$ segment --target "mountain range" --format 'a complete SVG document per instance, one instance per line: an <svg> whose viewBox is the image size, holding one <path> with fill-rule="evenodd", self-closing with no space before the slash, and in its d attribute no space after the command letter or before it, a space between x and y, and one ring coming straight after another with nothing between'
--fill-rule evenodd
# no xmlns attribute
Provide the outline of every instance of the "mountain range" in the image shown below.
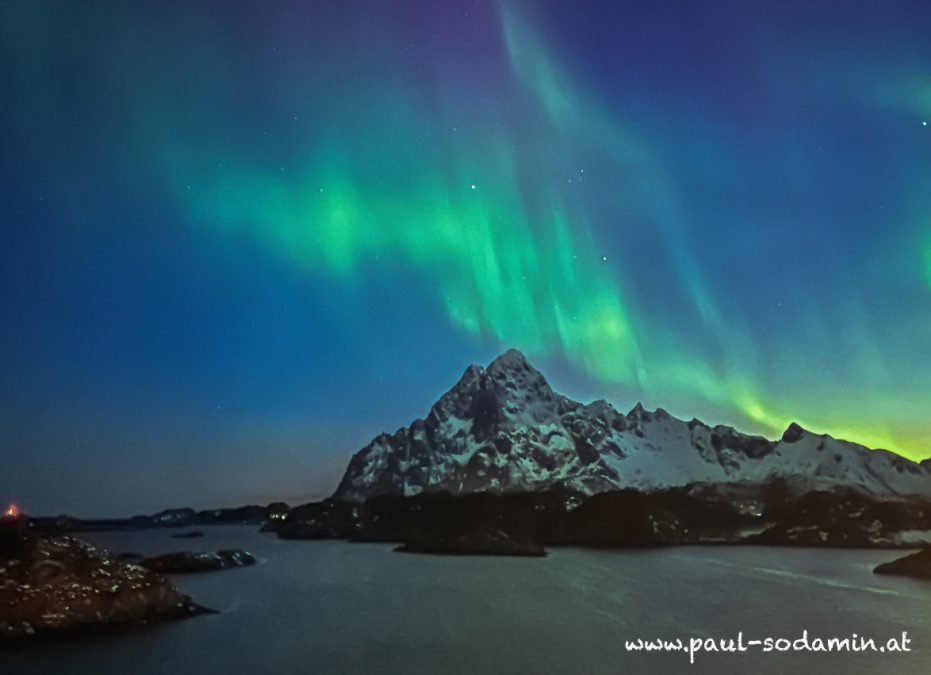
<svg viewBox="0 0 931 675"><path fill-rule="evenodd" d="M678 419L660 408L650 412L638 404L625 415L602 399L584 405L555 392L541 373L519 351L511 349L485 367L470 365L456 384L435 403L426 416L391 434L380 434L352 457L333 499L358 503L379 495L409 496L441 491L450 494L531 492L562 489L588 495L627 489L647 492L696 484L719 485L764 485L779 479L799 492L853 489L876 498L931 496L931 460L918 463L896 454L809 432L793 422L778 441L742 433L731 427Z"/></svg>

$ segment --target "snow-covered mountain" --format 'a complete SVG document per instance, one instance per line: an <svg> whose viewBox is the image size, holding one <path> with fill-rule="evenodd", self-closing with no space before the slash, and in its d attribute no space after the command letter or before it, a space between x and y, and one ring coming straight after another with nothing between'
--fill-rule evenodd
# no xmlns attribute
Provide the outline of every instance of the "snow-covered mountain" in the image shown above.
<svg viewBox="0 0 931 675"><path fill-rule="evenodd" d="M508 492L542 490L560 485L587 494L626 488L646 490L696 483L764 483L783 477L800 490L851 487L879 496L931 495L931 462L919 464L893 453L810 433L793 423L778 442L741 433L728 426L711 427L695 419L688 422L673 417L660 408L650 413L638 404L626 416L603 400L584 405L557 394L519 351L509 350L485 368L470 365L457 384L436 402L427 416L392 434L382 434L354 455L333 497L357 502L379 494L412 495L425 491L446 491L456 494L478 491Z"/></svg>

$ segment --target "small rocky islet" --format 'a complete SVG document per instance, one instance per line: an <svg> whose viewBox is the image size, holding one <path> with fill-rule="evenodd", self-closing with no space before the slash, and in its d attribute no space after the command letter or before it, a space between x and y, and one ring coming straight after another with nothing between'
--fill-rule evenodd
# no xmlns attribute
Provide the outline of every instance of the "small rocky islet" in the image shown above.
<svg viewBox="0 0 931 675"><path fill-rule="evenodd" d="M185 618L212 612L194 602L163 575L140 566L111 556L84 541L68 536L11 536L4 532L0 556L0 642L29 637L65 636L110 631L131 626Z"/></svg>
<svg viewBox="0 0 931 675"><path fill-rule="evenodd" d="M23 516L0 520L0 646L8 646L35 639L68 637L113 632L135 626L188 618L215 612L198 604L176 587L165 575L192 572L205 572L255 564L255 558L245 551L229 550L202 553L178 552L148 558L132 553L113 555L73 536L33 531Z"/></svg>
<svg viewBox="0 0 931 675"><path fill-rule="evenodd" d="M890 562L884 563L875 568L874 573L880 575L884 575L903 576L920 579L931 580L931 548L927 548Z"/></svg>
<svg viewBox="0 0 931 675"><path fill-rule="evenodd" d="M163 574L177 574L209 572L238 567L250 566L256 564L256 559L247 551L237 550L223 550L215 552L175 552L142 559L138 564L146 569Z"/></svg>

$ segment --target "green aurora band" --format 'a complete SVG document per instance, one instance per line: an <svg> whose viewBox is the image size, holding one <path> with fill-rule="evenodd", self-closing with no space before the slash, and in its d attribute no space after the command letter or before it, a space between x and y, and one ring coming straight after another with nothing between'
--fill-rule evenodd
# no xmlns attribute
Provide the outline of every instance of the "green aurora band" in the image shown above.
<svg viewBox="0 0 931 675"><path fill-rule="evenodd" d="M856 412L840 412L832 401L812 395L795 400L768 389L759 373L759 358L739 319L721 310L688 250L674 193L647 145L579 85L572 83L525 19L505 5L501 12L502 34L511 74L522 92L522 128L492 100L464 121L453 113L455 101L443 95L431 109L393 80L368 88L379 110L372 116L364 104L334 105L323 121L309 122L297 153L304 159L288 171L221 150L192 154L189 147L166 138L162 162L191 218L220 241L248 237L274 248L294 262L347 287L371 283L380 265L409 265L435 293L453 325L469 335L522 349L532 356L561 357L600 382L637 387L657 397L674 396L685 413L687 402L704 402L731 423L772 435L780 433L794 419L817 431L906 454L929 439L886 427ZM660 321L638 302L622 269L599 247L598 222L583 196L592 182L584 170L592 158L609 171L614 193L603 197L619 212L660 229L681 288L694 307L697 338ZM558 153L524 155L524 147L558 146ZM348 81L337 86L338 94L360 84ZM575 162L555 162L551 156L576 158ZM931 284L931 248L925 260ZM797 411L805 410L812 418L797 420Z"/></svg>

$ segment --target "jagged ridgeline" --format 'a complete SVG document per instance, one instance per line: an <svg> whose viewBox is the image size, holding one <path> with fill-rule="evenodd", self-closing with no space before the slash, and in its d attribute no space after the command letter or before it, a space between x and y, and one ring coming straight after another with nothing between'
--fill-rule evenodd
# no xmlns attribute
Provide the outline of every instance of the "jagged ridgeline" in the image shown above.
<svg viewBox="0 0 931 675"><path fill-rule="evenodd" d="M353 456L333 498L359 502L380 495L410 496L426 492L446 492L455 495L477 492L504 493L564 489L588 495L624 489L647 491L693 484L767 484L779 479L799 491L853 489L878 497L931 496L931 462L916 463L893 453L810 433L793 423L778 441L738 432L731 427L677 419L660 408L651 413L638 404L626 415L602 400L583 405L553 391L543 375L517 350L509 350L485 367L470 365L457 383L433 405L427 416L392 434L382 434Z"/></svg>

